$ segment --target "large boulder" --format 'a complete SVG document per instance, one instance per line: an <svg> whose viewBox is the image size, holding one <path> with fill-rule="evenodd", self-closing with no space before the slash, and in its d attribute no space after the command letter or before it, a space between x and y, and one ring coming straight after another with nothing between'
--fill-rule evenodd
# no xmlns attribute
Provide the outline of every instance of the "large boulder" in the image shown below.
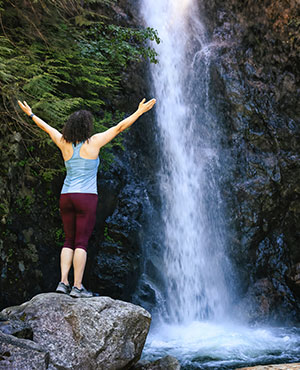
<svg viewBox="0 0 300 370"><path fill-rule="evenodd" d="M151 320L150 314L142 308L133 304L105 297L97 297L82 299L74 299L68 296L55 293L46 293L37 295L29 301L21 305L4 309L0 314L0 319L5 322L4 329L0 337L0 368L9 364L13 366L24 356L23 368L56 369L127 369L134 365L140 358L149 328ZM32 329L32 340L16 338L9 334L15 334L18 320ZM32 365L30 368L30 358L32 358Z"/></svg>
<svg viewBox="0 0 300 370"><path fill-rule="evenodd" d="M142 361L137 364L131 369L129 370L180 370L181 368L179 361L174 357L168 355L164 357L151 362L146 361Z"/></svg>
<svg viewBox="0 0 300 370"><path fill-rule="evenodd" d="M46 350L36 343L32 341L24 339L16 338L15 336L4 334L0 331L0 369L5 369L16 370L23 369L21 370L47 369L49 362L49 354Z"/></svg>

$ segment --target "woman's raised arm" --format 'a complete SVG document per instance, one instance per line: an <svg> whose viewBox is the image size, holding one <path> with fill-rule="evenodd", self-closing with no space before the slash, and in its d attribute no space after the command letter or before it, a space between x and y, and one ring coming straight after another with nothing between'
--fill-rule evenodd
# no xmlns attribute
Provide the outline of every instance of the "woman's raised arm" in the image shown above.
<svg viewBox="0 0 300 370"><path fill-rule="evenodd" d="M18 103L20 107L23 111L25 113L33 119L37 126L43 130L48 133L51 138L57 146L60 146L62 135L59 131L48 124L34 114L33 114L31 109L29 105L24 101L22 104L22 102L18 100Z"/></svg>
<svg viewBox="0 0 300 370"><path fill-rule="evenodd" d="M114 126L105 131L104 132L93 135L93 140L99 149L105 145L109 142L117 135L129 127L143 114L148 111L153 107L156 102L156 99L152 99L149 101L145 103L145 97L140 103L136 112L135 112L131 115Z"/></svg>

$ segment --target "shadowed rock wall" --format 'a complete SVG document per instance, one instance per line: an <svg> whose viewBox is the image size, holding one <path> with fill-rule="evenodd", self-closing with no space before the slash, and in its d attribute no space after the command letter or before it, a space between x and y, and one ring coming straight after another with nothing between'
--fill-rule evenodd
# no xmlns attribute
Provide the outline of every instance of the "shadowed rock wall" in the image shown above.
<svg viewBox="0 0 300 370"><path fill-rule="evenodd" d="M214 53L214 58L211 68L213 99L228 133L223 147L229 150L233 166L230 170L230 182L224 192L231 215L231 221L228 227L231 232L231 254L239 274L240 294L245 297L242 308L247 311L251 320L271 319L287 321L292 316L295 320L299 311L300 230L299 226L300 216L300 148L299 67L300 42L299 37L299 2L282 0L257 2L253 1L242 2L236 1L204 1L199 2Z"/></svg>

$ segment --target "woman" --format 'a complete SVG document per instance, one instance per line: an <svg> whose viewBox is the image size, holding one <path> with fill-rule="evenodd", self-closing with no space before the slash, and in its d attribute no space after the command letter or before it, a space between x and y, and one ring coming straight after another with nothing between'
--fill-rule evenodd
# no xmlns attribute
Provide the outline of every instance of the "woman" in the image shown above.
<svg viewBox="0 0 300 370"><path fill-rule="evenodd" d="M42 130L46 131L61 151L67 171L67 175L60 196L60 209L65 235L65 241L60 255L61 279L55 291L68 294L77 298L94 296L82 284L83 275L86 263L88 242L95 224L97 202L98 198L97 191L97 171L99 163L98 155L101 148L113 139L117 135L129 127L144 113L150 110L156 102L155 98L147 102L143 99L140 103L136 112L116 125L103 132L92 135L93 125L93 116L89 111L81 110L74 113L70 116L61 133L56 129L52 127L34 114L26 102L17 101L20 107ZM69 271L73 263L74 271L74 283L71 290L68 278Z"/></svg>

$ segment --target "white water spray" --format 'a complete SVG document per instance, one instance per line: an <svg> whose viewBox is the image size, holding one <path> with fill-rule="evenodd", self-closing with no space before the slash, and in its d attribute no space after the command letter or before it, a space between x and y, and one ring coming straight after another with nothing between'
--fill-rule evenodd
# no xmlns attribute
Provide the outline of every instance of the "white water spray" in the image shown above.
<svg viewBox="0 0 300 370"><path fill-rule="evenodd" d="M218 165L217 135L211 131L215 127L209 127L214 120L209 112L208 85L209 50L206 46L203 26L200 22L195 0L144 0L141 7L147 25L157 29L162 42L156 47L159 63L150 67L154 83L154 93L157 100L156 111L160 134L161 170L159 174L160 188L163 205L164 256L161 268L164 275L166 290L165 310L168 314L167 319L173 322L189 322L193 320L218 317L222 316L227 308L228 298L224 274L227 267L227 261L224 254L225 238L224 231L220 225L222 216L220 212L222 202L213 175L213 167ZM197 76L197 59L201 59L201 77Z"/></svg>

